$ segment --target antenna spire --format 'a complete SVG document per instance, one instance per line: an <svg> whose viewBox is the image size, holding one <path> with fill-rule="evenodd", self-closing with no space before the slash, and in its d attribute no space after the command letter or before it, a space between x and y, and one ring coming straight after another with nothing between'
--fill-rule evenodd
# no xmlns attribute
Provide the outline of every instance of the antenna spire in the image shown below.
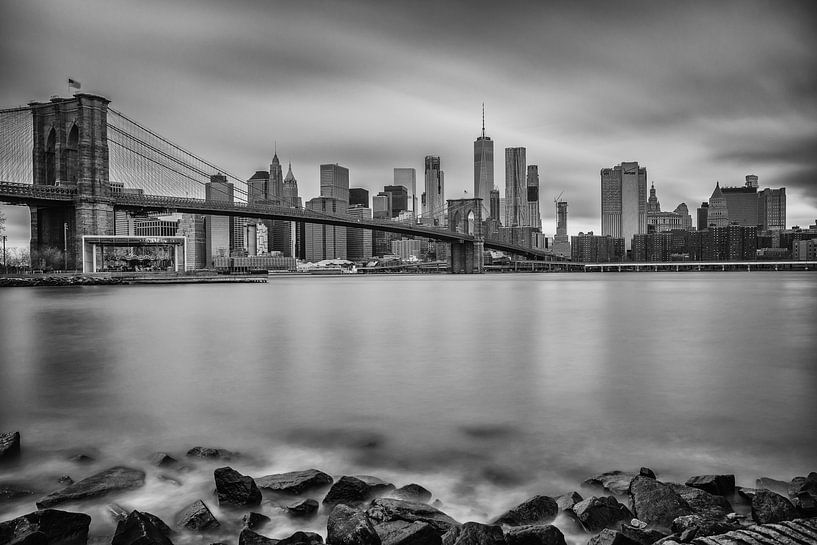
<svg viewBox="0 0 817 545"><path fill-rule="evenodd" d="M484 101L482 104L482 136L484 139L485 135L485 116Z"/></svg>

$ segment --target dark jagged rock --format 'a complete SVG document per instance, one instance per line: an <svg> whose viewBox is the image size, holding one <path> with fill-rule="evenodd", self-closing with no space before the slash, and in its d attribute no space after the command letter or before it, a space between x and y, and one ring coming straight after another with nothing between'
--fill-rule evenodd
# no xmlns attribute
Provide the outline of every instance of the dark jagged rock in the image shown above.
<svg viewBox="0 0 817 545"><path fill-rule="evenodd" d="M107 504L106 508L108 512L115 521L119 522L123 521L128 517L129 513L127 510L118 504L117 503Z"/></svg>
<svg viewBox="0 0 817 545"><path fill-rule="evenodd" d="M0 544L12 543L33 545L38 544L42 541L43 537L35 534L42 534L49 545L86 545L88 537L88 531L91 519L87 514L50 509L45 509L24 515L12 520L0 523Z"/></svg>
<svg viewBox="0 0 817 545"><path fill-rule="evenodd" d="M173 467L178 464L178 460L174 458L165 452L157 452L152 454L150 458L150 462L153 466L164 468Z"/></svg>
<svg viewBox="0 0 817 545"><path fill-rule="evenodd" d="M616 495L627 495L631 481L639 474L631 472L625 472L617 470L600 474L590 478L582 482L582 486L593 488L600 488Z"/></svg>
<svg viewBox="0 0 817 545"><path fill-rule="evenodd" d="M256 479L257 486L262 489L267 489L278 493L292 495L300 495L308 491L322 488L333 484L333 478L329 475L321 471L313 469L303 471L299 471L269 475Z"/></svg>
<svg viewBox="0 0 817 545"><path fill-rule="evenodd" d="M246 513L242 518L243 526L251 530L257 530L262 528L272 520L270 518L262 514L254 512Z"/></svg>
<svg viewBox="0 0 817 545"><path fill-rule="evenodd" d="M223 460L231 460L236 454L226 449L213 448L197 446L190 449L186 454L189 457L216 460L216 459Z"/></svg>
<svg viewBox="0 0 817 545"><path fill-rule="evenodd" d="M395 490L395 486L391 483L377 477L369 475L354 475L354 477L364 482L368 486L375 491L376 494L381 495Z"/></svg>
<svg viewBox="0 0 817 545"><path fill-rule="evenodd" d="M312 532L297 531L289 537L282 539L277 542L277 545L323 545L323 539L319 534Z"/></svg>
<svg viewBox="0 0 817 545"><path fill-rule="evenodd" d="M17 501L15 500L36 494L34 491L11 484L0 484L0 503Z"/></svg>
<svg viewBox="0 0 817 545"><path fill-rule="evenodd" d="M667 534L654 529L637 527L627 524L623 524L620 531L624 536L641 545L650 545L667 536Z"/></svg>
<svg viewBox="0 0 817 545"><path fill-rule="evenodd" d="M511 526L516 526L538 524L547 524L554 520L559 511L558 503L553 498L541 495L537 495L530 499L502 514L493 521L493 524L505 524Z"/></svg>
<svg viewBox="0 0 817 545"><path fill-rule="evenodd" d="M74 481L69 475L65 474L66 475L61 475L57 480L58 484L63 484L61 485L67 486L75 483L74 482Z"/></svg>
<svg viewBox="0 0 817 545"><path fill-rule="evenodd" d="M343 476L336 482L332 486L323 500L322 503L326 505L333 505L342 503L353 505L360 504L369 500L385 492L389 491L389 486L394 487L386 483L382 484L371 481L365 481L361 478L350 476Z"/></svg>
<svg viewBox="0 0 817 545"><path fill-rule="evenodd" d="M17 460L20 456L21 451L20 432L10 432L8 433L0 433L0 464Z"/></svg>
<svg viewBox="0 0 817 545"><path fill-rule="evenodd" d="M289 515L293 517L310 517L315 515L319 507L319 503L313 499L306 499L298 502L286 505L286 508Z"/></svg>
<svg viewBox="0 0 817 545"><path fill-rule="evenodd" d="M71 502L102 496L114 492L138 488L144 485L145 473L140 470L118 466L96 474L52 493L39 500L36 504L38 508L52 507L62 503Z"/></svg>
<svg viewBox="0 0 817 545"><path fill-rule="evenodd" d="M220 506L235 506L235 507L259 505L263 496L251 477L243 475L230 467L215 468L214 475L218 500Z"/></svg>
<svg viewBox="0 0 817 545"><path fill-rule="evenodd" d="M817 498L807 492L798 492L796 496L791 501L802 517L817 517Z"/></svg>
<svg viewBox="0 0 817 545"><path fill-rule="evenodd" d="M603 529L598 535L594 536L589 540L587 545L640 545L638 542L621 533L621 532L609 529Z"/></svg>
<svg viewBox="0 0 817 545"><path fill-rule="evenodd" d="M559 496L555 498L557 505L560 511L566 511L571 510L574 505L579 502L583 501L584 498L577 492L573 490L573 492Z"/></svg>
<svg viewBox="0 0 817 545"><path fill-rule="evenodd" d="M246 528L239 533L238 545L275 545L279 543L279 540L269 538Z"/></svg>
<svg viewBox="0 0 817 545"><path fill-rule="evenodd" d="M680 495L688 504L695 514L700 515L706 518L719 519L726 517L727 514L733 512L732 506L727 499L722 496L711 494L701 489L673 483L666 483L669 487Z"/></svg>
<svg viewBox="0 0 817 545"><path fill-rule="evenodd" d="M622 504L613 496L606 496L604 497L593 497L582 501L574 505L572 510L585 530L591 533L595 533L607 528L618 529L624 521L629 521L634 517L627 507Z"/></svg>
<svg viewBox="0 0 817 545"><path fill-rule="evenodd" d="M382 545L382 541L364 512L342 504L338 504L332 509L327 522L327 543L334 545Z"/></svg>
<svg viewBox="0 0 817 545"><path fill-rule="evenodd" d="M711 494L724 496L733 494L735 490L735 479L734 475L703 475L690 477L685 484L688 486L701 489Z"/></svg>
<svg viewBox="0 0 817 545"><path fill-rule="evenodd" d="M751 500L751 510L753 520L759 524L773 523L794 520L797 516L797 512L793 504L786 498L768 490L762 489L756 491Z"/></svg>
<svg viewBox="0 0 817 545"><path fill-rule="evenodd" d="M440 534L432 527L428 524L421 522L392 521L375 525L375 529L379 536L383 545L440 545L442 542Z"/></svg>
<svg viewBox="0 0 817 545"><path fill-rule="evenodd" d="M142 516L143 515L163 534L168 537L172 536L175 532L161 519L157 516L148 512L142 512Z"/></svg>
<svg viewBox="0 0 817 545"><path fill-rule="evenodd" d="M459 525L457 521L441 511L427 504L387 498L374 499L365 514L375 523L382 523L400 520L407 522L423 522L430 525L441 535L448 531L451 527Z"/></svg>
<svg viewBox="0 0 817 545"><path fill-rule="evenodd" d="M694 514L676 518L673 522L671 529L673 533L680 534L694 530L694 537L703 537L722 534L734 530L738 529L742 526L736 522L732 522L725 519L717 520Z"/></svg>
<svg viewBox="0 0 817 545"><path fill-rule="evenodd" d="M790 498L796 497L799 493L804 492L811 494L813 496L817 497L817 472L812 472L806 477L795 477L788 486L788 494Z"/></svg>
<svg viewBox="0 0 817 545"><path fill-rule="evenodd" d="M565 545L565 539L563 534L557 527L550 525L530 525L510 528L505 534L505 538L508 545Z"/></svg>
<svg viewBox="0 0 817 545"><path fill-rule="evenodd" d="M432 493L420 485L412 483L399 488L389 493L390 497L397 499L427 503L432 498Z"/></svg>
<svg viewBox="0 0 817 545"><path fill-rule="evenodd" d="M661 529L669 529L674 519L678 517L693 514L693 510L683 498L668 485L647 477L637 476L632 482L630 488L630 495L634 513L637 518L651 526Z"/></svg>
<svg viewBox="0 0 817 545"><path fill-rule="evenodd" d="M800 520L751 526L716 536L693 538L692 545L801 545L817 543L817 519L798 519Z"/></svg>
<svg viewBox="0 0 817 545"><path fill-rule="evenodd" d="M462 526L456 526L458 527L453 527L442 536L441 540L443 545L454 545L458 538L461 532Z"/></svg>
<svg viewBox="0 0 817 545"><path fill-rule="evenodd" d="M111 545L172 545L171 539L154 524L155 516L153 519L138 511L134 510L123 520L118 523Z"/></svg>
<svg viewBox="0 0 817 545"><path fill-rule="evenodd" d="M175 523L177 527L195 531L203 531L212 530L220 527L220 524L212 514L202 500L198 500L177 514Z"/></svg>
<svg viewBox="0 0 817 545"><path fill-rule="evenodd" d="M645 467L641 467L639 471L639 475L646 477L653 478L651 479L656 479L656 476L653 470L649 468Z"/></svg>
<svg viewBox="0 0 817 545"><path fill-rule="evenodd" d="M505 540L501 527L496 525L486 525L474 522L467 522L456 532L450 535L447 533L443 538L443 545L507 545ZM452 536L454 540L451 541Z"/></svg>

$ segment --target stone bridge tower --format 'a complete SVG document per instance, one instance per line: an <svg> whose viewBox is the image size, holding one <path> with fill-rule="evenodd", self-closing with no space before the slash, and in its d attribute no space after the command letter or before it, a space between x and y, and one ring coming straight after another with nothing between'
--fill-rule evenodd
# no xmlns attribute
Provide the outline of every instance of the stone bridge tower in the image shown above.
<svg viewBox="0 0 817 545"><path fill-rule="evenodd" d="M452 242L449 260L450 272L454 274L463 274L482 273L484 269L484 245L482 207L482 198L477 198L467 199L447 200L449 230L474 236L475 240L471 241Z"/></svg>
<svg viewBox="0 0 817 545"><path fill-rule="evenodd" d="M65 252L67 268L72 269L81 266L82 235L114 235L114 214L109 181L109 157L107 135L107 109L109 101L99 96L79 93L70 98L55 98L46 103L30 102L33 118L33 184L38 185L51 185L76 190L74 204L66 206L31 207L31 244L32 266L37 267L44 256L49 255L52 259L59 252Z"/></svg>

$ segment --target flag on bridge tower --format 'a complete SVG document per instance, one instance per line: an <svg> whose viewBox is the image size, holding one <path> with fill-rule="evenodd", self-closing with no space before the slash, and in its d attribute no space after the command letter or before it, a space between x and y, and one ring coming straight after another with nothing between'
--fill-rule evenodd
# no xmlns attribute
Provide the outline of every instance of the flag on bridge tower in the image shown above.
<svg viewBox="0 0 817 545"><path fill-rule="evenodd" d="M81 89L81 83L78 81L71 78L68 78L68 82L69 90L72 88L77 89Z"/></svg>

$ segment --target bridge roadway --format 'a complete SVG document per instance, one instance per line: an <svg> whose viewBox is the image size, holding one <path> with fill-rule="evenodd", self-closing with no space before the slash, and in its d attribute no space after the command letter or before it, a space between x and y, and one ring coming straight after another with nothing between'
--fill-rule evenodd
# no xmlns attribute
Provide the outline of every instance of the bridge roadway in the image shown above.
<svg viewBox="0 0 817 545"><path fill-rule="evenodd" d="M401 223L388 220L358 219L347 216L323 214L309 210L265 205L255 205L166 196L115 193L109 197L115 208L137 211L157 211L221 215L323 224L391 232L405 235L425 237L446 242L477 242L474 236L437 227ZM75 190L59 187L16 183L0 181L0 202L23 205L44 206L73 202L78 197ZM547 252L500 241L486 239L483 244L485 248L511 253L530 258L554 261L566 261Z"/></svg>

